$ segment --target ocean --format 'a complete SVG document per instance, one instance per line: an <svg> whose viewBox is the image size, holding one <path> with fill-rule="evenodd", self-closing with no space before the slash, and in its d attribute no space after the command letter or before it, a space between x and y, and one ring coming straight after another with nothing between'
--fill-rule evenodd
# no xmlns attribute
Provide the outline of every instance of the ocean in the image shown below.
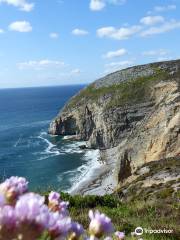
<svg viewBox="0 0 180 240"><path fill-rule="evenodd" d="M2 180L11 176L21 176L26 177L29 182L30 189L34 191L37 190L45 191L50 188L56 190L70 192L77 188L79 183L91 176L93 167L96 165L95 160L98 156L98 150L83 150L78 147L84 143L82 142L71 141L61 136L50 136L48 133L48 128L51 121L68 100L72 96L85 86L74 86L48 87L13 89L1 89L0 92L0 179Z"/></svg>

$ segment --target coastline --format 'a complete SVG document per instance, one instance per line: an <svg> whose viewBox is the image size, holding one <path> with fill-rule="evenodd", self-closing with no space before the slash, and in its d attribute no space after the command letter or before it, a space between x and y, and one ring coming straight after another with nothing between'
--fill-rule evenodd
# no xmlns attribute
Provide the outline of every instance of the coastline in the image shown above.
<svg viewBox="0 0 180 240"><path fill-rule="evenodd" d="M92 173L90 177L84 176L84 177L77 185L74 189L70 191L70 194L73 195L79 194L82 195L103 195L112 193L114 190L115 186L117 186L117 182L114 175L114 172L116 160L115 156L116 156L117 147L115 148L104 150L98 150L99 152L99 158L94 161L98 160L99 164L99 165L89 170L93 172Z"/></svg>

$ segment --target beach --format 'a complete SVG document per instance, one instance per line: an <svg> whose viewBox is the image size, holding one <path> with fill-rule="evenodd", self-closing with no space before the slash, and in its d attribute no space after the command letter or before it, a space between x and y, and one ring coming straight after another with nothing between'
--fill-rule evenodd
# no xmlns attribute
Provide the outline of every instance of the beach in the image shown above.
<svg viewBox="0 0 180 240"><path fill-rule="evenodd" d="M89 171L74 188L70 192L70 194L74 195L78 194L85 195L103 195L112 193L114 189L117 185L117 181L116 179L114 170L115 170L116 159L117 153L115 152L119 150L115 147L115 148L104 150L95 150L96 152L96 157L95 155L93 166L96 166L91 169L89 169Z"/></svg>

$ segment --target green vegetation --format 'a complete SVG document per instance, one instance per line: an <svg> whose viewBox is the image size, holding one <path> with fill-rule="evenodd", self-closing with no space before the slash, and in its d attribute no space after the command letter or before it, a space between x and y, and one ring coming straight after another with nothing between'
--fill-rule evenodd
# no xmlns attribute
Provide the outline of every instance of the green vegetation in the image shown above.
<svg viewBox="0 0 180 240"><path fill-rule="evenodd" d="M73 197L63 193L62 197L66 200L70 200L70 213L73 218L79 222L83 223L87 228L89 221L87 214L90 208L94 208L98 209L108 215L112 220L117 230L121 231L125 230L128 237L127 239L132 239L130 235L138 225L139 226L149 229L173 229L174 233L169 235L159 234L156 236L148 234L144 236L143 235L144 239L177 239L178 233L178 206L176 202L168 204L162 200L162 202L160 201L152 203L153 202L139 201L133 201L129 203L121 203L117 196L107 195L103 197L91 196L81 197L83 196L75 196Z"/></svg>
<svg viewBox="0 0 180 240"><path fill-rule="evenodd" d="M137 178L131 183L125 185L124 189L128 190L126 199L123 198L122 192L123 188L117 189L114 194L102 196L82 196L78 195L72 196L66 193L61 193L62 199L70 202L69 208L70 214L73 219L83 224L86 229L89 223L88 214L89 209L97 209L109 216L114 224L116 229L120 231L125 231L127 236L127 240L139 239L131 236L131 234L138 226L149 229L172 229L174 234L143 234L142 238L148 240L176 240L180 234L179 224L180 226L179 210L180 206L179 199L179 192L174 190L172 186L174 184L179 184L180 179L172 180L165 183L156 184L156 183L149 187L143 188L142 185L144 180L162 171L166 171L172 174L179 171L180 164L179 157L175 158L169 158L147 163L141 167L149 167L149 172L138 175L140 168L136 172Z"/></svg>
<svg viewBox="0 0 180 240"><path fill-rule="evenodd" d="M119 84L97 88L96 88L94 83L90 85L79 93L79 94L72 98L67 107L71 108L71 107L80 105L84 103L88 100L89 101L95 102L102 97L106 97L107 95L110 100L106 106L106 108L112 108L115 106L122 106L127 105L125 104L131 105L145 101L149 101L151 96L152 88L154 84L160 82L158 81L166 80L167 76L167 72L157 69L156 70L154 75L146 77L140 77L136 79L131 79L127 81L123 82Z"/></svg>
<svg viewBox="0 0 180 240"><path fill-rule="evenodd" d="M86 228L88 228L89 221L88 214L89 209L97 209L107 215L111 218L114 225L117 230L126 232L127 240L139 239L136 237L132 237L131 234L138 226L149 229L173 229L173 234L143 234L143 239L150 240L173 240L178 239L179 231L179 222L178 213L179 205L177 201L173 199L166 201L163 196L158 196L157 201L151 202L153 201L138 200L134 199L134 200L127 203L121 201L118 194L109 195L101 196L79 196L81 195L72 196L66 193L61 193L61 198L66 201L69 201L70 205L69 209L71 217L76 221L82 224Z"/></svg>

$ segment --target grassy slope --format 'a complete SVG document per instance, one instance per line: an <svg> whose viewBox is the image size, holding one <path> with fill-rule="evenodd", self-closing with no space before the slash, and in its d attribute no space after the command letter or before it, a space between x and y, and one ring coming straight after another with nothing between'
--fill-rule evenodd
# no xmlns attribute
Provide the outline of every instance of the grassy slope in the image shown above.
<svg viewBox="0 0 180 240"><path fill-rule="evenodd" d="M142 239L153 240L176 240L180 234L180 216L178 216L180 207L179 199L180 197L180 192L173 192L171 185L180 182L180 178L174 181L170 181L163 185L161 184L155 184L152 186L144 189L140 187L139 183L151 176L161 171L168 171L171 173L179 172L180 165L179 158L169 159L171 158L152 162L143 165L150 168L150 172L140 176L130 184L125 185L123 188L117 189L115 193L111 195L99 196L82 196L78 195L74 196L65 193L61 193L61 198L66 201L69 201L70 205L70 214L73 220L80 222L87 230L89 222L88 213L89 209L97 209L106 214L111 218L116 230L125 231L127 236L127 240L139 239L131 237L131 233L139 226L149 229L174 229L174 234L144 234ZM122 189L128 189L127 195L128 197L122 201Z"/></svg>
<svg viewBox="0 0 180 240"><path fill-rule="evenodd" d="M107 94L111 98L109 102L106 106L106 108L110 108L127 105L125 104L132 105L138 103L144 102L150 100L151 92L151 87L155 84L163 80L166 80L168 75L167 72L163 71L164 70L155 69L155 73L156 72L153 76L136 78L137 79L130 79L125 82L120 82L122 83L112 85L107 87L95 88L94 84L89 85L88 87L83 90L78 94L71 99L67 106L68 107L70 108L76 106L86 103L88 101L97 102L100 97L107 96Z"/></svg>
<svg viewBox="0 0 180 240"><path fill-rule="evenodd" d="M121 203L117 196L106 196L102 197L92 196L85 197L79 196L71 197L66 195L64 198L67 200L70 200L70 213L73 219L81 223L87 228L89 223L88 214L89 209L97 209L103 212L109 216L114 224L116 229L121 231L125 231L127 235L127 239L133 239L131 236L131 232L133 232L135 228L139 226L150 229L173 229L174 233L171 235L167 235L161 234L153 235L147 234L142 236L145 239L158 239L156 240L165 239L178 239L177 237L180 233L178 230L178 203L172 199L172 202L167 202L163 199L159 200L153 203L144 200L136 201L137 200L127 203Z"/></svg>
<svg viewBox="0 0 180 240"><path fill-rule="evenodd" d="M151 202L143 200L134 200L127 203L122 203L118 197L118 195L93 196L86 196L84 197L79 195L75 196L71 196L65 193L61 193L61 197L65 200L70 202L70 209L69 207L70 214L73 220L77 221L83 225L87 230L89 223L88 213L89 209L97 209L102 212L106 214L111 218L116 230L122 231L126 231L126 240L134 239L138 239L131 236L131 232L133 232L136 227L140 226L144 228L151 229L173 229L175 233L171 234L144 234L142 239L153 240L173 240L178 239L179 233L179 222L178 213L179 205L175 198L170 200L169 197L167 201L163 198L155 202ZM47 238L41 238L44 240Z"/></svg>

